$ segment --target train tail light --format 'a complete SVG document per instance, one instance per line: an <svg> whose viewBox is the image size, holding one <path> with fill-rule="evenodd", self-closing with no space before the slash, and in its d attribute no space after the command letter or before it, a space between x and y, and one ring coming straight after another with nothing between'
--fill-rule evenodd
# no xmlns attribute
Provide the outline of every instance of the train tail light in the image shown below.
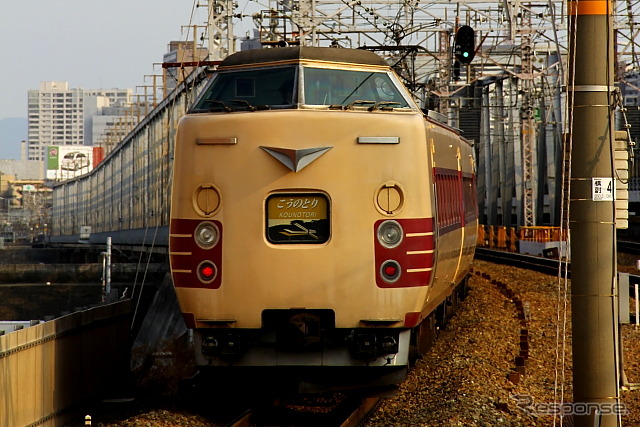
<svg viewBox="0 0 640 427"><path fill-rule="evenodd" d="M397 261L393 260L388 260L383 262L380 268L380 275L386 282L390 283L394 283L400 278L401 274L401 266Z"/></svg>
<svg viewBox="0 0 640 427"><path fill-rule="evenodd" d="M213 262L209 261L204 261L200 263L197 269L198 278L199 278L201 282L206 283L210 283L214 281L217 275L217 267Z"/></svg>
<svg viewBox="0 0 640 427"><path fill-rule="evenodd" d="M387 250L391 250L387 255L393 256L392 253L402 243L404 236L404 231L402 226L398 221L392 220L384 220L378 226L376 232L376 237L379 244ZM388 284L397 282L400 277L402 269L398 262L392 259L388 259L380 264L379 270L379 274L383 281Z"/></svg>

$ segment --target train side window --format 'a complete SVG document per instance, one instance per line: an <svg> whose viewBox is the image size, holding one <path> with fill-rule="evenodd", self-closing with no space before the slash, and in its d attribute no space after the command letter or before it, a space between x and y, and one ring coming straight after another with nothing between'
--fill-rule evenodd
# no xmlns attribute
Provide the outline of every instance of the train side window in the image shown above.
<svg viewBox="0 0 640 427"><path fill-rule="evenodd" d="M453 227L463 224L463 222L469 222L465 219L473 215L473 204L468 208L464 199L469 191L466 188L467 182L454 172L445 171L443 172L436 172L434 176L436 185L436 197L438 221L440 229L448 230ZM467 215L467 208L472 211Z"/></svg>
<svg viewBox="0 0 640 427"><path fill-rule="evenodd" d="M464 193L464 199L463 199L465 218L465 222L468 223L476 219L477 217L477 200L475 190L474 181L472 177L463 177Z"/></svg>

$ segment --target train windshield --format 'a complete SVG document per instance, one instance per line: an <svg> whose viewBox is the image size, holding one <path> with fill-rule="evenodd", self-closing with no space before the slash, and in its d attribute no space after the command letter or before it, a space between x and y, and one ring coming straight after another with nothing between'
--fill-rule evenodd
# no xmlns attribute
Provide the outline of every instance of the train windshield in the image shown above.
<svg viewBox="0 0 640 427"><path fill-rule="evenodd" d="M341 106L346 109L355 106L364 107L389 108L411 108L410 104L398 88L388 73L382 72L316 68L305 67L303 76L304 84L304 104L315 105Z"/></svg>
<svg viewBox="0 0 640 427"><path fill-rule="evenodd" d="M277 108L292 108L295 102L294 98L297 67L293 66L285 67L259 68L249 70L220 72L206 89L203 95L190 112L212 112L254 110Z"/></svg>
<svg viewBox="0 0 640 427"><path fill-rule="evenodd" d="M190 112L195 113L216 112L251 111L274 109L297 108L302 105L311 106L325 106L331 109L352 109L365 108L370 111L414 108L398 80L392 77L392 73L383 71L355 70L289 65L286 66L260 67L249 69L222 71L217 74L205 90Z"/></svg>

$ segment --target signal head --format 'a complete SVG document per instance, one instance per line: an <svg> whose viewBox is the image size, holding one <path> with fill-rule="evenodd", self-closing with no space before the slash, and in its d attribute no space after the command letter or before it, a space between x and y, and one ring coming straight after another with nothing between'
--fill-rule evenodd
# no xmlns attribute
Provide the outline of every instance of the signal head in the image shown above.
<svg viewBox="0 0 640 427"><path fill-rule="evenodd" d="M475 31L469 26L465 25L458 28L456 32L455 38L454 53L459 62L465 64L469 64L473 59L475 55Z"/></svg>

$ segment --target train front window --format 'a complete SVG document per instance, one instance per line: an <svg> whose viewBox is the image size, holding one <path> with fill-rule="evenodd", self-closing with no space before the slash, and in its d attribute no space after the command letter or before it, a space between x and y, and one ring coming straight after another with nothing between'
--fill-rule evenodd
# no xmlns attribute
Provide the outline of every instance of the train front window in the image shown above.
<svg viewBox="0 0 640 427"><path fill-rule="evenodd" d="M406 108L411 108L411 106L389 75L385 72L346 70L305 67L303 76L304 82L304 104L311 105L322 105L347 107Z"/></svg>
<svg viewBox="0 0 640 427"><path fill-rule="evenodd" d="M259 68L249 70L220 72L207 87L202 96L194 106L190 112L201 112L240 111L276 108L292 108L295 102L296 67L292 66L285 67Z"/></svg>

